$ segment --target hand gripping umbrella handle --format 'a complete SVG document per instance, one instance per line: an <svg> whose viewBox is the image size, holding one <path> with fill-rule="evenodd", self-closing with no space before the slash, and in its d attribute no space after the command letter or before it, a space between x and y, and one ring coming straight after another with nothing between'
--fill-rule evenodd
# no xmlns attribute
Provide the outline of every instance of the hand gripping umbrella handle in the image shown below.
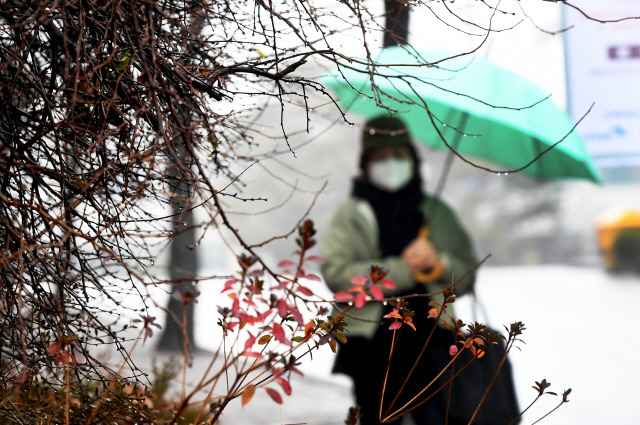
<svg viewBox="0 0 640 425"><path fill-rule="evenodd" d="M424 272L418 272L414 273L414 277L417 282L425 284L432 282L438 279L441 275L443 271L444 267L440 258L437 262L433 268L428 271ZM418 238L421 239L427 240L430 232L430 228L426 225L421 227L418 234Z"/></svg>

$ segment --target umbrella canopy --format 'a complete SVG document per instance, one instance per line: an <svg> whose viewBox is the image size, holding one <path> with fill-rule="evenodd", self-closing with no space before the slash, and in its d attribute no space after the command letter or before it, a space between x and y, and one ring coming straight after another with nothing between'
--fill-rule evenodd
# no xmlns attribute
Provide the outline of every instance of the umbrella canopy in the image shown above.
<svg viewBox="0 0 640 425"><path fill-rule="evenodd" d="M544 91L530 81L514 73L499 67L482 58L465 56L451 58L432 66L415 66L436 61L453 56L444 52L416 52L405 46L386 48L377 57L373 69L375 92L366 65L355 65L356 69L345 69L324 77L321 82L333 90L345 109L370 117L391 112L401 114L413 136L434 149L448 149L441 136L462 156L486 160L507 170L517 170L527 165L547 149L554 146L521 172L529 176L542 180L569 178L586 179L600 184L601 179L581 138L573 129L574 125L566 113L558 108Z"/></svg>

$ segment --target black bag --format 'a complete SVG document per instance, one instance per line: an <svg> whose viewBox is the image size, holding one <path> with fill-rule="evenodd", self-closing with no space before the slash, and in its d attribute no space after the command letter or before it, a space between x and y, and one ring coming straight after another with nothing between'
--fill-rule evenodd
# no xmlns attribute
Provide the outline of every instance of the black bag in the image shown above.
<svg viewBox="0 0 640 425"><path fill-rule="evenodd" d="M449 424L467 424L473 415L492 379L500 363L506 345L502 340L501 343L488 346L483 357L474 360L452 381L451 386L447 385L440 393L444 407L449 401ZM520 413L515 390L511 365L507 357L473 423L475 425L509 425ZM470 349L465 349L457 358L454 367L457 372L474 357ZM451 377L451 369L447 369L441 378L441 383L447 382ZM519 423L521 419L517 419L514 424Z"/></svg>

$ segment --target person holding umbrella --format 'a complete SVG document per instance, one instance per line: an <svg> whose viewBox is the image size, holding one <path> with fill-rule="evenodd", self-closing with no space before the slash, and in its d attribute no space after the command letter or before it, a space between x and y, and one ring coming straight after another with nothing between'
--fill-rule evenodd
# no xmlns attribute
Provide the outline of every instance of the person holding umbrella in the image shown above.
<svg viewBox="0 0 640 425"><path fill-rule="evenodd" d="M323 274L327 284L335 292L350 290L352 277L364 274L371 265L383 265L390 271L387 277L396 284L395 290L387 290L385 296L400 297L413 294L437 294L407 299L408 307L416 313L412 319L417 331L403 328L390 367L382 410L383 415L402 386L432 328L436 326L433 337L420 363L401 392L394 409L408 401L428 384L438 372L436 364L441 364L454 340L452 332L440 328L428 314L430 300L442 302L442 293L436 293L448 284L456 283L458 296L472 288L475 278L473 270L478 264L470 238L452 210L442 200L424 193L419 168L420 162L405 123L395 116L383 115L367 121L362 136L362 149L360 161L360 174L353 182L352 196L337 209L327 232L323 247ZM383 317L392 311L393 306L367 302L362 309L349 311L347 343L339 345L333 371L349 375L354 381L355 397L360 409L360 421L362 425L379 424L379 405L393 334ZM446 404L443 397L435 397L411 413L416 425L445 423ZM454 314L450 306L447 311Z"/></svg>

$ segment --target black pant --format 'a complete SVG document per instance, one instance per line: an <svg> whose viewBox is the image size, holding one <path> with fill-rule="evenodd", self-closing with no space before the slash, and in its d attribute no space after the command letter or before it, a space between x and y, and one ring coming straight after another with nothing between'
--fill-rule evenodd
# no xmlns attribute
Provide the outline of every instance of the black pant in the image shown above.
<svg viewBox="0 0 640 425"><path fill-rule="evenodd" d="M393 412L401 407L418 393L440 372L439 368L448 355L448 348L454 341L453 333L436 326L434 319L428 319L418 311L414 319L417 332L405 325L397 334L398 343L393 356L385 390L382 417L388 416L387 410L402 386L421 350L431 330L435 325L434 334L418 365L389 413ZM380 402L384 377L388 362L393 332L388 329L389 321L378 329L372 341L358 336L349 338L346 344L340 345L333 372L344 373L352 377L354 383L356 400L361 410L361 425L380 425L379 416ZM416 425L445 425L445 405L444 394L436 394L433 398L410 413ZM434 384L410 405L415 405L439 386ZM454 425L450 420L449 425Z"/></svg>

